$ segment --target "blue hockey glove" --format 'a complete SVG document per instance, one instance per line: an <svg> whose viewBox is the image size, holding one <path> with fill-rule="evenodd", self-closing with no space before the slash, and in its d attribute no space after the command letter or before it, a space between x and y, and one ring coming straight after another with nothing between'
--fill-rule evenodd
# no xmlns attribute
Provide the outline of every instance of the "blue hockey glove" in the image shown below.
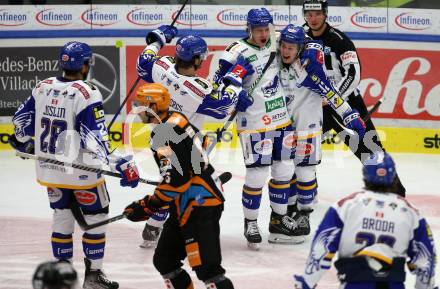
<svg viewBox="0 0 440 289"><path fill-rule="evenodd" d="M162 48L165 44L166 43L170 43L175 36L177 35L178 31L176 27L168 25L163 25L158 28L149 32L146 37L146 43L149 44L156 42L159 42Z"/></svg>
<svg viewBox="0 0 440 289"><path fill-rule="evenodd" d="M319 69L322 69L322 66L324 62L324 57L322 48L322 44L318 42L310 42L306 44L305 49L301 54L300 58L301 64L305 69L308 73L312 73Z"/></svg>
<svg viewBox="0 0 440 289"><path fill-rule="evenodd" d="M253 68L243 56L239 56L235 65L233 65L225 75L222 81L226 84L231 84L237 86L241 86L242 84L242 80L246 77L251 75L255 72Z"/></svg>
<svg viewBox="0 0 440 289"><path fill-rule="evenodd" d="M295 289L311 289L304 279L304 277L300 275L294 275L295 282L294 287L295 285Z"/></svg>
<svg viewBox="0 0 440 289"><path fill-rule="evenodd" d="M343 115L343 122L346 127L350 129L356 131L359 136L360 141L364 138L365 132L366 127L364 122L361 118L359 113L356 109L352 109L352 110L348 112Z"/></svg>
<svg viewBox="0 0 440 289"><path fill-rule="evenodd" d="M245 112L249 106L250 106L253 104L253 100L251 96L248 95L246 91L242 90L241 90L238 96L238 101L236 107L237 110L241 112Z"/></svg>
<svg viewBox="0 0 440 289"><path fill-rule="evenodd" d="M120 183L122 187L128 186L133 188L137 186L139 181L139 175L138 170L131 156L127 156L129 157L120 158L116 163L116 170L121 174L121 178Z"/></svg>
<svg viewBox="0 0 440 289"><path fill-rule="evenodd" d="M24 143L17 140L16 136L13 134L9 139L8 141L11 146L17 151L29 154L34 154L35 150L34 141L33 139L30 139Z"/></svg>

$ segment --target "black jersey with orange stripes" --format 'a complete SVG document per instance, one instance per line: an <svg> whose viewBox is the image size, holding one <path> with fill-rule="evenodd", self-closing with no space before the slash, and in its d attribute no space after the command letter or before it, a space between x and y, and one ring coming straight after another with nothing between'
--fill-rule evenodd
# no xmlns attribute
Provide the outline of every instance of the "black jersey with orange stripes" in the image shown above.
<svg viewBox="0 0 440 289"><path fill-rule="evenodd" d="M224 202L221 185L218 180L214 180L213 174L215 169L209 164L207 153L203 147L203 135L188 120L183 114L176 112L172 112L164 119L162 123L157 125L152 132L151 137L151 148L154 154L155 160L159 168L163 180L156 188L154 194L156 198L160 200L162 204L167 203L174 203L179 219L180 224L184 225L189 217L193 207L202 206L217 206Z"/></svg>

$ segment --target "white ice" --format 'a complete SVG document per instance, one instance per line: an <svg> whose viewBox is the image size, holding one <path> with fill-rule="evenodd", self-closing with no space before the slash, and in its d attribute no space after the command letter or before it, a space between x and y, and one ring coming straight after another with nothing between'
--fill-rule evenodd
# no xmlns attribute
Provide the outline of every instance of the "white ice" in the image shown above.
<svg viewBox="0 0 440 289"><path fill-rule="evenodd" d="M38 263L52 258L50 243L51 225L51 214L45 189L36 183L33 160L20 160L10 151L0 153L1 166L0 187L0 289L20 289L31 288L30 280L34 270ZM302 272L310 244L310 237L304 245L271 245L267 243L269 212L268 191L264 192L260 211L259 224L263 232L263 244L259 252L247 250L243 235L243 217L241 201L241 189L244 178L244 168L240 151L221 150L211 159L218 171L231 171L234 177L225 187L226 204L221 223L221 231L223 265L236 288L247 289L270 289L294 288L292 275ZM153 249L140 249L142 225L124 220L109 225L108 229L104 268L109 278L119 282L122 289L154 288L165 288L161 278L152 265ZM437 248L440 248L440 205L439 182L440 155L393 154L399 175L407 190L408 199L425 215L433 230ZM344 196L361 189L362 183L360 162L347 152L325 152L322 163L318 170L319 192L317 208L311 217L313 230L329 205ZM119 187L118 179L108 177L107 181L111 197L111 216L120 214L126 205L148 193L152 193L153 186L141 185L132 190ZM74 264L82 279L84 267L82 260L81 233L77 226L74 241ZM138 153L137 159L142 162L142 175L151 177L158 173L149 153ZM319 283L318 288L336 288L338 283L333 267ZM196 288L206 288L191 272ZM408 288L413 287L414 279L410 275L407 279Z"/></svg>

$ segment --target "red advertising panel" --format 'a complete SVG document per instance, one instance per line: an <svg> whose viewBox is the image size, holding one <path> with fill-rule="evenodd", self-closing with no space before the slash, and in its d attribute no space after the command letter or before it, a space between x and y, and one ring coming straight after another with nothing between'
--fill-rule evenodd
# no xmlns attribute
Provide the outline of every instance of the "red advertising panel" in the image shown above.
<svg viewBox="0 0 440 289"><path fill-rule="evenodd" d="M396 119L433 120L440 121L440 79L439 75L440 59L440 51L403 50L397 49L363 48L359 48L358 51L362 65L360 90L368 106L373 105L383 96L383 103L374 115L375 118ZM135 66L137 57L142 50L143 46L127 46L127 92L137 77ZM199 75L204 78L211 74L217 66L218 59L225 46L209 46L209 58L204 63ZM167 46L159 52L163 55L174 55L175 46ZM129 111L131 106L129 101L128 107Z"/></svg>
<svg viewBox="0 0 440 289"><path fill-rule="evenodd" d="M429 51L367 48L369 49L358 49L359 55L361 59L362 67L361 75L362 79L361 86L364 98L367 105L372 105L384 95L384 102L373 117L382 118L426 120L440 120L440 79L439 75L440 59L440 51Z"/></svg>

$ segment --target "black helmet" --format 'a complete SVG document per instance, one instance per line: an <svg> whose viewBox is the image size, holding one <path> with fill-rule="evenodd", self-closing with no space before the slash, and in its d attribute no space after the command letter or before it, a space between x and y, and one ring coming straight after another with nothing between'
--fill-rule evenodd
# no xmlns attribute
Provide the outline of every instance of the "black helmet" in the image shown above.
<svg viewBox="0 0 440 289"><path fill-rule="evenodd" d="M328 4L327 0L304 0L303 5L302 12L303 10L303 15L308 11L324 11L325 14L329 13L328 12Z"/></svg>
<svg viewBox="0 0 440 289"><path fill-rule="evenodd" d="M50 261L39 264L33 276L32 283L34 289L71 289L76 288L77 282L77 273L73 267L69 262L65 261Z"/></svg>

